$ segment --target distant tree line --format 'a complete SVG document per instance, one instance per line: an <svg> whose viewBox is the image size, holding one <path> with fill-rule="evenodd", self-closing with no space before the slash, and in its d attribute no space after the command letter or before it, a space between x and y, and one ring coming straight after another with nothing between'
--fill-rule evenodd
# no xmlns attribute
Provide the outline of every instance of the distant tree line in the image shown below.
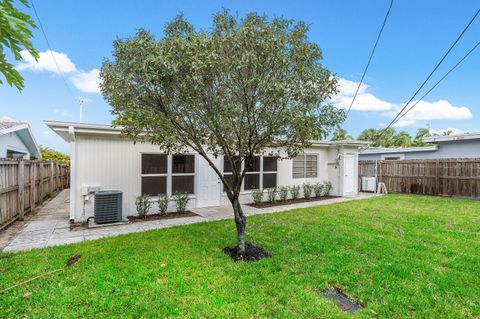
<svg viewBox="0 0 480 319"><path fill-rule="evenodd" d="M454 133L450 130L446 131L440 134L434 133L432 134L428 128L418 128L414 136L403 130L398 132L393 128L389 128L381 135L382 129L369 128L362 131L356 139L350 135L348 133L345 129L341 129L333 136L332 141L339 140L347 140L376 141L370 146L377 147L405 147L424 146L429 144L423 142L423 138L440 135L448 136Z"/></svg>

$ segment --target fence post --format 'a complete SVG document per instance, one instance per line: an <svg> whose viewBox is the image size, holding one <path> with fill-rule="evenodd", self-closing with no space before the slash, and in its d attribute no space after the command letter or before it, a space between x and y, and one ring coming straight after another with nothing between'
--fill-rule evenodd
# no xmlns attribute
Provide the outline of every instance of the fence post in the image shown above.
<svg viewBox="0 0 480 319"><path fill-rule="evenodd" d="M25 186L24 179L24 161L22 158L19 162L18 167L18 218L21 222L24 218L24 203L24 184Z"/></svg>
<svg viewBox="0 0 480 319"><path fill-rule="evenodd" d="M36 188L35 185L36 179L35 172L36 174L35 166L36 168L36 163L35 161L31 161L30 164L30 209L31 213L33 213L35 208L35 192Z"/></svg>
<svg viewBox="0 0 480 319"><path fill-rule="evenodd" d="M438 158L435 162L435 193L436 195L440 195L440 169L439 160Z"/></svg>

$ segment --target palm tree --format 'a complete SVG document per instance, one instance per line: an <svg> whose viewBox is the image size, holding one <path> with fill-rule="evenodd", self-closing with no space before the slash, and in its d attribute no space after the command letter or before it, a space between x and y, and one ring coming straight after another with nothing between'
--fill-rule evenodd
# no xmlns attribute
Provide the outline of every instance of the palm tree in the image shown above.
<svg viewBox="0 0 480 319"><path fill-rule="evenodd" d="M350 135L349 135L345 129L339 129L337 133L335 134L334 135L331 140L333 141L344 140L354 140L354 138Z"/></svg>

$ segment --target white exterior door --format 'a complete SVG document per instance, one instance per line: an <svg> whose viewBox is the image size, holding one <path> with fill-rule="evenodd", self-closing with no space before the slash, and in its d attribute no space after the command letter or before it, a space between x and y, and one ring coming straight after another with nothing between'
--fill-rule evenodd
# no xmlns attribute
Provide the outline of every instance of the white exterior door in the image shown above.
<svg viewBox="0 0 480 319"><path fill-rule="evenodd" d="M197 193L196 197L197 207L202 207L219 206L221 198L221 183L217 175L213 169L209 164L203 157L199 156L199 164L197 178L198 179L197 186ZM220 168L220 157L215 158L211 155L210 159L215 165L218 168Z"/></svg>
<svg viewBox="0 0 480 319"><path fill-rule="evenodd" d="M355 182L357 178L357 176L355 176L356 169L355 168L356 162L355 155L353 154L345 154L344 159L344 191L343 191L345 195L354 193L355 195L356 191L355 186Z"/></svg>

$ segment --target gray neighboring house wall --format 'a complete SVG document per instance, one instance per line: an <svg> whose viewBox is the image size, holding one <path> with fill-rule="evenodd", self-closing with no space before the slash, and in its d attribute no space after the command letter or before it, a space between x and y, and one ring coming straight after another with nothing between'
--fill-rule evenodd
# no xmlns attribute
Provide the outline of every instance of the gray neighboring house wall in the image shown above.
<svg viewBox="0 0 480 319"><path fill-rule="evenodd" d="M461 158L480 158L480 133L470 133L468 134L464 134L445 136L434 136L422 139L424 142L434 144L430 146L420 147L394 148L370 148L360 152L359 156L359 160L398 160L421 159Z"/></svg>
<svg viewBox="0 0 480 319"><path fill-rule="evenodd" d="M17 159L31 159L40 158L41 156L39 148L36 142L29 125L27 122L10 120L0 120L0 158Z"/></svg>

